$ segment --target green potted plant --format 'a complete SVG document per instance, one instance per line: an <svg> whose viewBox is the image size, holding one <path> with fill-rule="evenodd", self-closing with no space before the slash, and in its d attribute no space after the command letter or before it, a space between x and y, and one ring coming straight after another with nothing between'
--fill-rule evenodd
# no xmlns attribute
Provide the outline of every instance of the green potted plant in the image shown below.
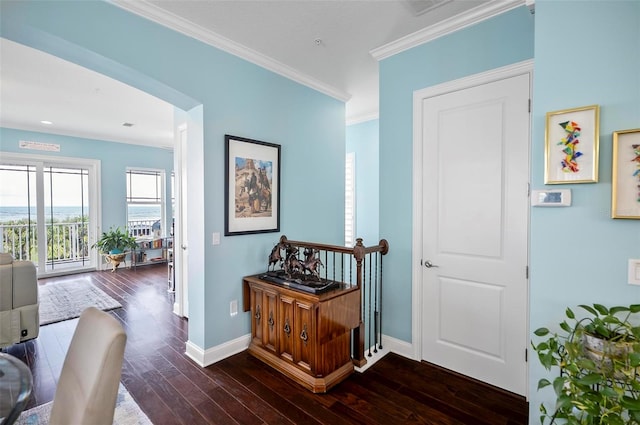
<svg viewBox="0 0 640 425"><path fill-rule="evenodd" d="M137 244L136 240L132 235L131 237L126 229L122 230L118 227L115 228L111 227L108 232L103 232L100 238L92 247L93 248L97 247L102 254L120 254L128 250L136 248Z"/></svg>
<svg viewBox="0 0 640 425"><path fill-rule="evenodd" d="M552 382L544 378L538 381L538 390L552 385L556 395L556 405L550 409L543 403L540 407L540 424L592 424L625 425L640 424L640 316L640 305L606 307L600 304L578 306L585 312L585 317L577 317L570 308L565 309L566 318L559 324L560 332L552 332L547 328L539 328L533 334L543 339L537 344L531 343L542 365L548 370L557 367L559 374Z"/></svg>

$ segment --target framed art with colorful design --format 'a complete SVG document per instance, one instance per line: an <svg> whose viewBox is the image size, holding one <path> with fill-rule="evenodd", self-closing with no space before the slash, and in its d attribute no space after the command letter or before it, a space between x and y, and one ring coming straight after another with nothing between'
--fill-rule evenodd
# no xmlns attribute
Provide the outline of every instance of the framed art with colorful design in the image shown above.
<svg viewBox="0 0 640 425"><path fill-rule="evenodd" d="M640 128L636 129L617 131L613 133L613 155L612 178L612 218L640 219Z"/></svg>
<svg viewBox="0 0 640 425"><path fill-rule="evenodd" d="M577 108L548 112L546 116L545 147L545 184L594 183L598 181L599 135L599 105L592 105Z"/></svg>

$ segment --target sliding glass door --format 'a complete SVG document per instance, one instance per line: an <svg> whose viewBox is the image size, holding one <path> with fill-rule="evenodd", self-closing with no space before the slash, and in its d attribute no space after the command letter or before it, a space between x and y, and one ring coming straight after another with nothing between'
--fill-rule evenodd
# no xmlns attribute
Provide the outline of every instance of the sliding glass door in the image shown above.
<svg viewBox="0 0 640 425"><path fill-rule="evenodd" d="M68 273L92 269L96 267L96 259L89 247L94 239L97 220L97 178L98 162L68 158L44 158L32 156L3 154L0 164L0 234L2 238L0 251L12 253L13 258L33 261L37 266L39 276Z"/></svg>

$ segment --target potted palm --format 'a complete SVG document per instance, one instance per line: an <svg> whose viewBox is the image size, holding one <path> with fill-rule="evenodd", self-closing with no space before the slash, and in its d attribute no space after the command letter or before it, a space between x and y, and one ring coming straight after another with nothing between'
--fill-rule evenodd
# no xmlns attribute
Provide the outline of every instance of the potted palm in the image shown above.
<svg viewBox="0 0 640 425"><path fill-rule="evenodd" d="M108 232L103 232L101 236L91 248L97 248L101 253L105 255L106 260L112 264L112 272L115 272L120 263L125 259L127 251L134 249L137 247L136 239L128 233L126 229L122 230L119 226L115 228L111 227Z"/></svg>
<svg viewBox="0 0 640 425"><path fill-rule="evenodd" d="M136 239L130 235L126 229L122 230L118 227L115 228L111 227L108 232L103 232L99 240L91 247L97 247L102 254L119 254L131 249L135 249L137 245Z"/></svg>
<svg viewBox="0 0 640 425"><path fill-rule="evenodd" d="M545 378L538 380L538 390L552 385L556 395L556 405L550 409L543 403L540 407L540 423L549 425L558 423L575 424L600 424L623 425L640 424L640 305L607 307L601 304L579 305L585 317L577 317L569 307L565 312L566 318L559 324L560 332L552 332L547 328L539 328L533 334L543 339L536 344L531 343L542 365L548 370L558 368L559 375L552 382Z"/></svg>

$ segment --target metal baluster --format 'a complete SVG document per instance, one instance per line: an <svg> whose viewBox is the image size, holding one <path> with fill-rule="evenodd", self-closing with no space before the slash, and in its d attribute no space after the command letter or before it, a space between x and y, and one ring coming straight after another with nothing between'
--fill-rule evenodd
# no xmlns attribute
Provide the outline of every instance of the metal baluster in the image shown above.
<svg viewBox="0 0 640 425"><path fill-rule="evenodd" d="M379 330L379 344L377 348L382 349L381 337L382 333L382 299L383 277L383 262L382 255L380 255L380 275L379 273L380 281L380 306L379 317L380 321Z"/></svg>
<svg viewBox="0 0 640 425"><path fill-rule="evenodd" d="M368 282L369 286L368 297L369 298L368 305L368 323L369 333L368 348L369 352L367 356L372 357L371 350L371 343L373 339L372 336L372 303L371 305L372 291L373 289L371 285L372 284L371 279L371 263L370 258L371 254L367 254L365 258L369 260L367 262L369 266L369 277ZM366 263L364 270L366 274Z"/></svg>
<svg viewBox="0 0 640 425"><path fill-rule="evenodd" d="M333 255L333 262L332 266L333 272L332 280L335 281L336 279L336 268L335 270L336 264L336 254L334 250Z"/></svg>
<svg viewBox="0 0 640 425"><path fill-rule="evenodd" d="M377 298L378 290L378 251L375 254L375 273L374 278L375 282L374 287L374 305L375 309L374 316L374 353L378 352L377 348L378 338L379 323L378 322L379 319L378 314L378 296Z"/></svg>

